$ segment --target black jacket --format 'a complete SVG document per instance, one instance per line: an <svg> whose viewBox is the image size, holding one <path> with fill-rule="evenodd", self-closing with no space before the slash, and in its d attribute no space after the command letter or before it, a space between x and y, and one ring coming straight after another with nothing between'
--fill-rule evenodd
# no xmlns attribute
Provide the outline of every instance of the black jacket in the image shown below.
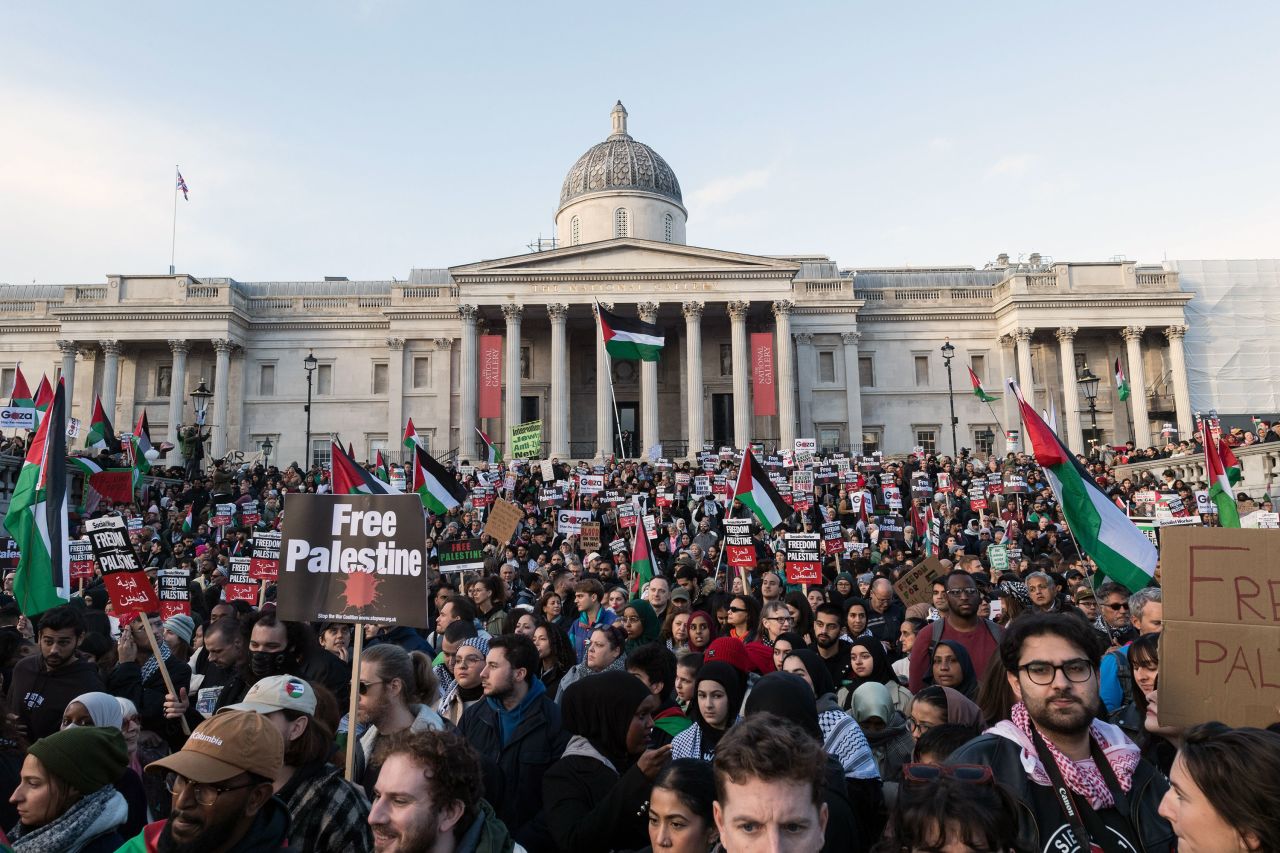
<svg viewBox="0 0 1280 853"><path fill-rule="evenodd" d="M139 711L139 719L143 728L156 733L167 740L173 750L180 750L187 736L181 730L179 721L165 717L164 704L168 689L158 668L144 681L142 677L142 666L132 660L117 665L107 677L106 691L112 695L131 700ZM179 693L190 686L191 670L188 664L179 660L176 656L171 656L165 664L175 689ZM194 729L203 719L195 709L193 703L187 714L189 728Z"/></svg>
<svg viewBox="0 0 1280 853"><path fill-rule="evenodd" d="M38 652L22 658L15 664L7 696L8 710L18 716L19 722L25 727L28 743L60 731L64 711L69 703L81 694L103 690L103 683L96 666L87 660L78 658L51 672L46 669L43 657Z"/></svg>
<svg viewBox="0 0 1280 853"><path fill-rule="evenodd" d="M1005 785L1019 803L1019 843L1032 850L1050 853L1058 850L1067 826L1052 788L1033 783L1021 766L1021 748L1011 740L996 734L985 734L960 747L948 760L948 764L983 764L991 767L995 779ZM1135 841L1140 844L1142 853L1165 853L1174 849L1175 837L1170 824L1156 812L1169 786L1168 782L1147 760L1141 760L1135 769L1129 796L1130 810L1129 819L1138 837Z"/></svg>
<svg viewBox="0 0 1280 853"><path fill-rule="evenodd" d="M547 770L543 779L542 797L546 812L546 822L558 850L562 853L606 853L611 850L642 848L648 841L647 805L652 785L635 763L620 776L598 760L584 755L571 755L562 758Z"/></svg>
<svg viewBox="0 0 1280 853"><path fill-rule="evenodd" d="M533 701L526 710L510 741L504 747L498 713L485 698L465 710L457 728L479 753L487 769L486 780L492 790L486 790L486 798L494 807L499 818L510 830L517 843L530 849L542 849L545 834L541 818L543 777L548 768L560 758L570 736L562 728L559 706L545 693Z"/></svg>

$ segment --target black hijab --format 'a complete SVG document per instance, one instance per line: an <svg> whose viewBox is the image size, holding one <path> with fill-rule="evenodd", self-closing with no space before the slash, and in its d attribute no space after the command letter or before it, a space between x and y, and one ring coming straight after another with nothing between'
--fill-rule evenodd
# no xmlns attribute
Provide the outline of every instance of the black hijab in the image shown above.
<svg viewBox="0 0 1280 853"><path fill-rule="evenodd" d="M884 684L898 683L889 661L887 653L881 641L873 637L860 637L853 640L850 650L850 656L854 648L862 647L867 650L873 659L873 668L871 674L864 678L851 674L850 692L865 683L872 682Z"/></svg>
<svg viewBox="0 0 1280 853"><path fill-rule="evenodd" d="M803 664L813 683L816 697L821 697L825 695L835 695L836 687L828 669L818 653L810 649L798 649L792 651L787 657L797 657Z"/></svg>
<svg viewBox="0 0 1280 853"><path fill-rule="evenodd" d="M721 736L736 720L746 692L746 686L743 678L734 666L722 661L712 661L705 664L699 669L695 678L694 700L689 703L688 718L700 727L704 752L716 744ZM703 720L697 698L697 688L705 681L715 682L725 689L728 700L728 713L724 730L717 729Z"/></svg>
<svg viewBox="0 0 1280 853"><path fill-rule="evenodd" d="M957 641L951 640L940 640L938 644L948 646L954 654L962 671L962 682L952 688L971 700L976 698L978 687L976 672L967 648ZM923 677L923 684L928 685L934 685L932 659Z"/></svg>
<svg viewBox="0 0 1280 853"><path fill-rule="evenodd" d="M566 731L584 738L622 773L632 760L627 753L626 740L631 721L640 705L650 694L642 681L630 673L619 670L609 670L573 683L566 690L561 703L562 724Z"/></svg>
<svg viewBox="0 0 1280 853"><path fill-rule="evenodd" d="M745 712L747 716L758 713L771 713L796 724L821 743L823 736L818 720L816 700L811 689L798 675L784 672L776 672L766 675L757 681L747 699Z"/></svg>

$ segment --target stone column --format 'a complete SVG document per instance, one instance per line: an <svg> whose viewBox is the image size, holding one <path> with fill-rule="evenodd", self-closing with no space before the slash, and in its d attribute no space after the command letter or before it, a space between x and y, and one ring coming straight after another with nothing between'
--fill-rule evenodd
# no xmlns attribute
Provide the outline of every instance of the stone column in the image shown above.
<svg viewBox="0 0 1280 853"><path fill-rule="evenodd" d="M505 349L505 391L504 432L509 438L512 428L520 424L521 398L521 364L520 364L522 305L511 303L500 306L506 322Z"/></svg>
<svg viewBox="0 0 1280 853"><path fill-rule="evenodd" d="M1010 335L1003 335L998 340L1001 376L999 384L999 390L1002 395L1003 425L1006 430L1018 429L1021 433L1019 416L1017 412L1013 395L1009 393L1006 384L1006 378L1013 376L1015 362L1011 351L1014 346L1014 338ZM1001 436L1007 452L1009 449L1007 436Z"/></svg>
<svg viewBox="0 0 1280 853"><path fill-rule="evenodd" d="M750 303L745 301L730 301L727 306L731 321L731 355L733 370L734 443L737 448L745 448L750 440L751 413L750 396L750 360L746 324Z"/></svg>
<svg viewBox="0 0 1280 853"><path fill-rule="evenodd" d="M454 449L451 430L452 426L451 405L451 357L453 337L437 337L432 340L436 353L432 366L434 372L433 381L437 394L436 415L437 432L435 436L437 443L431 447L432 456L441 456ZM460 436L457 449L460 454L466 446L466 440Z"/></svg>
<svg viewBox="0 0 1280 853"><path fill-rule="evenodd" d="M809 333L799 333L794 336L795 340L798 365L799 407L799 428L802 438L816 438L814 423L812 413L814 376L816 368L816 361L813 346L813 335Z"/></svg>
<svg viewBox="0 0 1280 853"><path fill-rule="evenodd" d="M702 449L704 438L704 415L701 324L704 302L688 301L682 304L682 311L686 320L687 423L687 451L689 459L694 460Z"/></svg>
<svg viewBox="0 0 1280 853"><path fill-rule="evenodd" d="M1074 340L1079 327L1060 327L1055 333L1060 346L1061 377L1063 386L1064 412L1067 434L1067 443L1072 452L1083 453L1088 450L1083 439L1081 416L1075 365Z"/></svg>
<svg viewBox="0 0 1280 853"><path fill-rule="evenodd" d="M1183 341L1188 327L1184 325L1174 325L1166 328L1164 333L1169 343L1170 365L1173 380L1174 398L1179 440L1189 440L1194 429L1189 394L1189 388L1184 356Z"/></svg>
<svg viewBox="0 0 1280 853"><path fill-rule="evenodd" d="M1035 406L1035 400L1031 354L1031 340L1035 330L1034 327L1019 327L1015 331L1018 382L1024 396L1029 403Z"/></svg>
<svg viewBox="0 0 1280 853"><path fill-rule="evenodd" d="M211 456L216 457L223 457L227 451L229 407L230 358L235 345L233 341L225 339L216 339L211 342L216 352L216 381L213 402L213 418L211 442Z"/></svg>
<svg viewBox="0 0 1280 853"><path fill-rule="evenodd" d="M101 394L101 399L104 411L108 419L115 425L117 424L116 399L119 369L119 359L122 347L119 341L113 340L100 340L99 344L104 354L104 369ZM124 424L125 429L132 429L132 424Z"/></svg>
<svg viewBox="0 0 1280 853"><path fill-rule="evenodd" d="M460 458L469 459L475 456L477 417L477 373L478 343L476 326L477 306L464 304L459 306L458 311L461 321L459 437ZM501 443L501 437L492 439Z"/></svg>
<svg viewBox="0 0 1280 853"><path fill-rule="evenodd" d="M841 338L843 345L846 382L846 401L849 442L852 450L861 447L862 439L862 415L860 395L859 353L858 346L861 335L857 330L842 333Z"/></svg>
<svg viewBox="0 0 1280 853"><path fill-rule="evenodd" d="M661 442L660 435L657 386L657 361L641 361L641 430L642 446L639 453L646 457L650 450ZM637 305L639 318L646 323L656 323L660 304L653 302L642 302Z"/></svg>
<svg viewBox="0 0 1280 853"><path fill-rule="evenodd" d="M406 343L404 338L390 337L385 340L388 348L387 412L388 462L401 460L403 454L395 449L403 449L401 441L405 424L404 413L403 381L404 375L404 354Z"/></svg>
<svg viewBox="0 0 1280 853"><path fill-rule="evenodd" d="M75 368L78 347L75 341L57 340L57 345L61 354L61 376L64 380L66 413L69 417L72 411L74 386ZM91 411L88 417L83 419L85 423L82 429L87 431L89 419L93 416Z"/></svg>
<svg viewBox="0 0 1280 853"><path fill-rule="evenodd" d="M596 392L597 458L603 459L611 453L615 443L614 414L610 376L611 364L602 335L599 331L599 314L594 305L592 311L596 318ZM613 303L600 303L607 312L613 309Z"/></svg>
<svg viewBox="0 0 1280 853"><path fill-rule="evenodd" d="M773 301L772 308L775 318L775 384L778 397L779 441L780 447L794 447L796 424L795 395L795 370L790 318L795 304L788 300Z"/></svg>
<svg viewBox="0 0 1280 853"><path fill-rule="evenodd" d="M1127 376L1130 387L1130 403L1133 420L1135 447L1146 448L1152 444L1145 385L1145 375L1141 343L1145 327L1134 325L1123 328L1121 333L1126 343L1127 353Z"/></svg>
<svg viewBox="0 0 1280 853"><path fill-rule="evenodd" d="M185 398L185 380L187 368L187 358L190 347L189 341L184 339L167 340L172 353L171 383L166 440L174 445L173 453L177 459L182 460L181 448L178 442L178 429L182 421Z"/></svg>
<svg viewBox="0 0 1280 853"><path fill-rule="evenodd" d="M548 304L547 309L551 324L551 343L550 456L562 460L567 459L570 453L569 440L569 375L567 361L567 324L568 304Z"/></svg>

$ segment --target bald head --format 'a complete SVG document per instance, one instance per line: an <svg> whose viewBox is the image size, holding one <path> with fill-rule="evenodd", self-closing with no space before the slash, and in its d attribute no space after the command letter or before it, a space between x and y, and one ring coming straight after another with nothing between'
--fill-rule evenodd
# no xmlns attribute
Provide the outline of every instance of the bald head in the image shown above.
<svg viewBox="0 0 1280 853"><path fill-rule="evenodd" d="M890 605L893 595L893 587L891 582L884 578L877 578L872 584L869 590L869 603L876 612L883 613Z"/></svg>

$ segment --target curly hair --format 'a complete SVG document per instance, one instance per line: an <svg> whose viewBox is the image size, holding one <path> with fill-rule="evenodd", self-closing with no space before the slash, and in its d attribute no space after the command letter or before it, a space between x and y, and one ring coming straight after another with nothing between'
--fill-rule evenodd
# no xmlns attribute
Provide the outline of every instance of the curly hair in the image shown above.
<svg viewBox="0 0 1280 853"><path fill-rule="evenodd" d="M393 735L381 756L383 765L393 755L403 755L413 764L421 769L427 784L430 801L437 809L458 801L463 806L463 817L456 825L464 831L474 821L484 789L479 755L466 738L452 731L427 730L418 732L404 732Z"/></svg>

